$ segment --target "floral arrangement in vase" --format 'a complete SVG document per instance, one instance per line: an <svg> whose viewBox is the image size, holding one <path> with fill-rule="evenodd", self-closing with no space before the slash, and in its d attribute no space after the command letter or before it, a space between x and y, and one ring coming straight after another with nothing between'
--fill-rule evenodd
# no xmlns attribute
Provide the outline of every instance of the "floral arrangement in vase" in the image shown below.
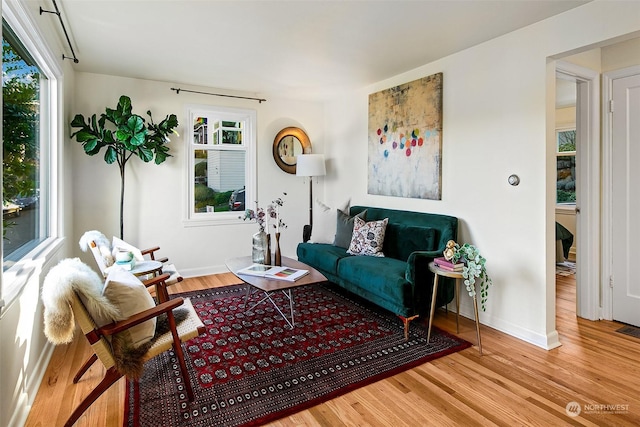
<svg viewBox="0 0 640 427"><path fill-rule="evenodd" d="M281 266L281 254L279 242L281 228L286 228L287 226L280 216L280 209L284 204L283 198L278 198L268 205L266 210L260 207L256 201L256 209L246 209L244 215L239 217L244 220L256 221L259 227L259 232L253 236L253 248L252 257L254 262L266 264L271 264L271 243L269 225L270 221L275 231L275 246L274 265Z"/></svg>
<svg viewBox="0 0 640 427"><path fill-rule="evenodd" d="M460 262L464 264L462 271L465 286L471 298L476 295L476 282L479 282L480 289L481 309L486 312L486 303L488 295L488 287L492 285L492 280L488 275L486 269L486 260L475 246L466 243L461 246L453 240L449 240L443 253L445 259L453 262L454 264Z"/></svg>
<svg viewBox="0 0 640 427"><path fill-rule="evenodd" d="M256 210L249 209L245 210L244 216L238 217L246 221L247 220L253 221L255 220L259 227L259 232L265 232L266 227L267 217L264 209L259 207L256 201Z"/></svg>
<svg viewBox="0 0 640 427"><path fill-rule="evenodd" d="M246 209L243 216L239 216L240 219L254 221L258 224L260 232L269 232L269 219L274 220L272 225L276 232L280 232L280 228L287 228L287 226L280 216L279 208L284 205L284 200L280 197L273 201L268 205L266 210L260 207L256 200L256 209ZM282 194L286 196L287 192Z"/></svg>
<svg viewBox="0 0 640 427"><path fill-rule="evenodd" d="M268 206L267 210L268 218L275 220L273 226L277 234L280 232L280 228L287 228L287 226L280 216L279 210L284 204L283 198L277 198ZM286 192L282 194L286 197Z"/></svg>

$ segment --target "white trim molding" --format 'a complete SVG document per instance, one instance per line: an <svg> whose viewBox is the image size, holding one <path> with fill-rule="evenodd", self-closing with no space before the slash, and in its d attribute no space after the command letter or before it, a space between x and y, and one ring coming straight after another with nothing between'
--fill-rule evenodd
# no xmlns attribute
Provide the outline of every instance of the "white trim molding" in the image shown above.
<svg viewBox="0 0 640 427"><path fill-rule="evenodd" d="M257 199L257 111L252 109L243 109L210 105L200 105L190 104L185 106L185 121L188 125L184 135L185 153L185 169L187 173L185 177L185 195L183 205L183 223L184 227L238 224L243 222L242 216L245 211L209 212L195 213L195 177L194 173L195 167L194 151L206 149L215 152L224 147L223 152L245 152L244 169L245 200L247 208L254 208L253 204ZM208 143L199 144L194 141L194 133L192 129L195 117L206 117L210 119L217 119L221 122L226 121L236 121L244 123L242 130L243 134L242 143L237 146L230 144L214 144L212 140ZM213 120L209 124L208 135L212 138Z"/></svg>

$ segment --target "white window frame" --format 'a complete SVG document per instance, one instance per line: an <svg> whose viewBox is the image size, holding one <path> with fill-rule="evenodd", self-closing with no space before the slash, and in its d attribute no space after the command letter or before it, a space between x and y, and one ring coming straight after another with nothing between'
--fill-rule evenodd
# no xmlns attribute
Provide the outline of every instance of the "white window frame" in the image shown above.
<svg viewBox="0 0 640 427"><path fill-rule="evenodd" d="M0 316L20 295L24 287L35 274L40 274L43 266L49 261L62 246L61 229L59 209L60 170L59 166L62 136L62 128L60 124L62 117L63 72L58 59L52 52L45 39L31 20L29 13L19 1L2 0L2 16L31 56L47 79L42 82L40 98L40 187L39 201L42 214L40 226L44 233L43 240L26 254L10 268L3 272L0 284Z"/></svg>
<svg viewBox="0 0 640 427"><path fill-rule="evenodd" d="M196 213L194 197L195 177L195 151L204 149L211 150L221 149L228 150L243 150L245 154L245 202L247 209L257 196L256 165L256 111L251 109L244 109L206 105L194 105L186 105L185 118L185 126L186 168L187 172L186 183L187 189L186 194L184 218L184 226L206 226L242 223L241 217L244 213L239 211L217 212L208 212ZM247 124L243 130L243 143L237 146L226 144L213 144L212 133L213 123L208 123L209 144L195 144L194 139L193 124L196 117L205 117L217 116L226 121L243 121Z"/></svg>
<svg viewBox="0 0 640 427"><path fill-rule="evenodd" d="M577 151L572 151L560 152L558 147L559 139L559 133L567 131L577 131L575 124L571 126L565 126L556 128L555 134L556 136L556 165L558 157L572 157L576 158ZM558 209L575 211L576 206L576 202L571 202L557 203L557 194L556 192L556 206ZM556 177L556 183L557 181L557 175Z"/></svg>

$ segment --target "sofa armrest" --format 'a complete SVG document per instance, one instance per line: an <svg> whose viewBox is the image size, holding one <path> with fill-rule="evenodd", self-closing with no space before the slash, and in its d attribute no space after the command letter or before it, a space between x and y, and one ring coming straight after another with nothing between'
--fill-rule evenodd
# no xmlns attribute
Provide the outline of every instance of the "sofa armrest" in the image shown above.
<svg viewBox="0 0 640 427"><path fill-rule="evenodd" d="M407 265L405 273L405 279L413 285L415 286L417 281L416 278L417 265L422 264L426 267L427 264L437 257L441 256L442 252L443 251L437 250L433 251L415 251L411 253L407 261Z"/></svg>
<svg viewBox="0 0 640 427"><path fill-rule="evenodd" d="M433 273L428 269L428 264L438 257L442 256L442 250L437 250L433 251L417 251L412 253L407 261L405 273L405 279L412 284L413 292L413 300L415 304L414 311L422 311L431 306L432 293L434 277ZM436 300L437 307L444 306L453 300L455 292L455 280L450 278L444 277L439 285Z"/></svg>

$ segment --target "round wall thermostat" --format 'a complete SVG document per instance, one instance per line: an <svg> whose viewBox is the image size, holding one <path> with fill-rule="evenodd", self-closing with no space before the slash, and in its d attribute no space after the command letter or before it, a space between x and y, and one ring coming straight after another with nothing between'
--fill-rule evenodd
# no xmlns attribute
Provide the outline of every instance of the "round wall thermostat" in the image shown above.
<svg viewBox="0 0 640 427"><path fill-rule="evenodd" d="M513 174L508 177L508 183L513 186L517 186L520 182L520 178L517 175Z"/></svg>

